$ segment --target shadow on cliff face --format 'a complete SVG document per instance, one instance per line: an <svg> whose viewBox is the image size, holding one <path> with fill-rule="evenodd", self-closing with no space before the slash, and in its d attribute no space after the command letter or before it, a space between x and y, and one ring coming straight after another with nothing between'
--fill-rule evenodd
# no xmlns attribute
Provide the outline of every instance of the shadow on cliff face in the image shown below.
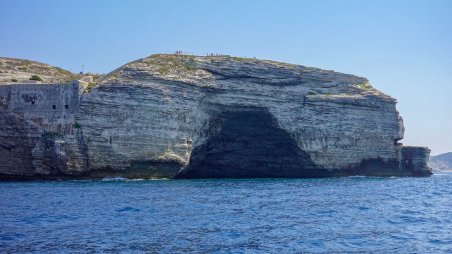
<svg viewBox="0 0 452 254"><path fill-rule="evenodd" d="M246 108L223 112L213 119L210 125L220 130L212 136L203 144L193 150L188 167L178 174L177 178L251 178L282 177L320 177L327 176L328 172L324 170L318 170L308 154L300 149L292 138L289 133L279 128L276 120L265 108Z"/></svg>
<svg viewBox="0 0 452 254"><path fill-rule="evenodd" d="M28 122L22 117L4 111L0 111L0 179L19 179L31 177L37 174L37 168L40 174L58 174L63 166L58 159L55 147L55 133L47 132L41 132L37 126Z"/></svg>

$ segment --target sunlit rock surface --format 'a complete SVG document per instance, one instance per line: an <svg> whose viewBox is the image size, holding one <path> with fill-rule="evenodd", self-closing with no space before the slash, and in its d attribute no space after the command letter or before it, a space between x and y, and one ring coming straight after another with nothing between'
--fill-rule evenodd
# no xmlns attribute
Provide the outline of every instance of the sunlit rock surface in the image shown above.
<svg viewBox="0 0 452 254"><path fill-rule="evenodd" d="M204 57L179 55L154 55L127 64L109 74L94 88L80 97L80 106L75 114L74 131L57 137L59 167L57 175L84 177L120 176L138 178L176 178L257 177L316 177L358 175L430 175L431 171L427 164L429 152L428 148L404 148L398 141L403 139L404 128L402 120L396 109L396 100L380 92L371 86L365 78L331 71L265 60L219 56ZM23 174L33 175L35 168Z"/></svg>

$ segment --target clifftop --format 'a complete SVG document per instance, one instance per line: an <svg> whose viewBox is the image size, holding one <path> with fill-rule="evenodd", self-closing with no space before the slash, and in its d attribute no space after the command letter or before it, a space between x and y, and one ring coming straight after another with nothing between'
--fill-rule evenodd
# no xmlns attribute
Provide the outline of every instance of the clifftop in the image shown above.
<svg viewBox="0 0 452 254"><path fill-rule="evenodd" d="M19 59L12 58L0 57L0 84L7 84L25 82L29 82L31 77L35 75L39 77L43 83L56 83L69 81L75 78L76 75L66 70L43 63L38 62L29 60Z"/></svg>
<svg viewBox="0 0 452 254"><path fill-rule="evenodd" d="M182 81L190 83L199 84L201 79L212 78L214 75L218 79L240 78L245 79L257 79L278 85L291 85L305 83L312 81L319 81L336 85L341 84L367 84L368 80L365 78L333 71L268 60L227 56L202 56L186 55L164 54L156 54L126 64L106 76L104 80L110 80L122 77L129 77L134 72L139 72L143 78L160 78L169 80Z"/></svg>
<svg viewBox="0 0 452 254"><path fill-rule="evenodd" d="M156 54L126 64L106 75L101 81L100 85L119 84L141 85L151 80L163 80L181 82L201 87L220 88L222 83L229 82L243 82L274 86L302 86L310 89L309 95L333 97L338 96L343 97L370 96L389 101L395 101L394 99L373 88L366 78L334 71L268 60L227 56L205 56L162 54Z"/></svg>

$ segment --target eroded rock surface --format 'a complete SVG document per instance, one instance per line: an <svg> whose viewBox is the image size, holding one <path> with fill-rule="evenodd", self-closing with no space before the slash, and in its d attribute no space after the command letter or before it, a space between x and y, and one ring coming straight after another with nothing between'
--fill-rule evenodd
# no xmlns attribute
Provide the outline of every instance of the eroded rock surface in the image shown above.
<svg viewBox="0 0 452 254"><path fill-rule="evenodd" d="M75 114L74 121L75 130L57 137L59 160L63 166L59 171L60 175L95 177L110 176L184 178L225 177L314 177L356 175L430 175L431 171L427 164L429 150L424 148L405 148L397 142L403 138L403 122L396 109L396 100L380 92L371 86L365 78L331 71L271 61L221 56L210 57L166 55L154 55L125 65L109 74L94 88L80 98L80 106Z"/></svg>

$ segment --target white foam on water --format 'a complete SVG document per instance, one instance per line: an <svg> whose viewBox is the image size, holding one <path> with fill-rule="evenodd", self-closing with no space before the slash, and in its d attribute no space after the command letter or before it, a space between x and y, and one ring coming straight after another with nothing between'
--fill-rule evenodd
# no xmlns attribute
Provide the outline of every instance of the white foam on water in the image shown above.
<svg viewBox="0 0 452 254"><path fill-rule="evenodd" d="M348 176L348 178L367 178L367 176L357 175L353 175L355 176Z"/></svg>
<svg viewBox="0 0 452 254"><path fill-rule="evenodd" d="M146 179L142 178L133 178L115 177L104 177L106 178L102 178L101 181L121 181L128 182L145 181L154 181L167 180L171 180L168 178L150 178Z"/></svg>
<svg viewBox="0 0 452 254"><path fill-rule="evenodd" d="M129 179L121 177L107 177L100 180L103 181L124 181L129 180Z"/></svg>

